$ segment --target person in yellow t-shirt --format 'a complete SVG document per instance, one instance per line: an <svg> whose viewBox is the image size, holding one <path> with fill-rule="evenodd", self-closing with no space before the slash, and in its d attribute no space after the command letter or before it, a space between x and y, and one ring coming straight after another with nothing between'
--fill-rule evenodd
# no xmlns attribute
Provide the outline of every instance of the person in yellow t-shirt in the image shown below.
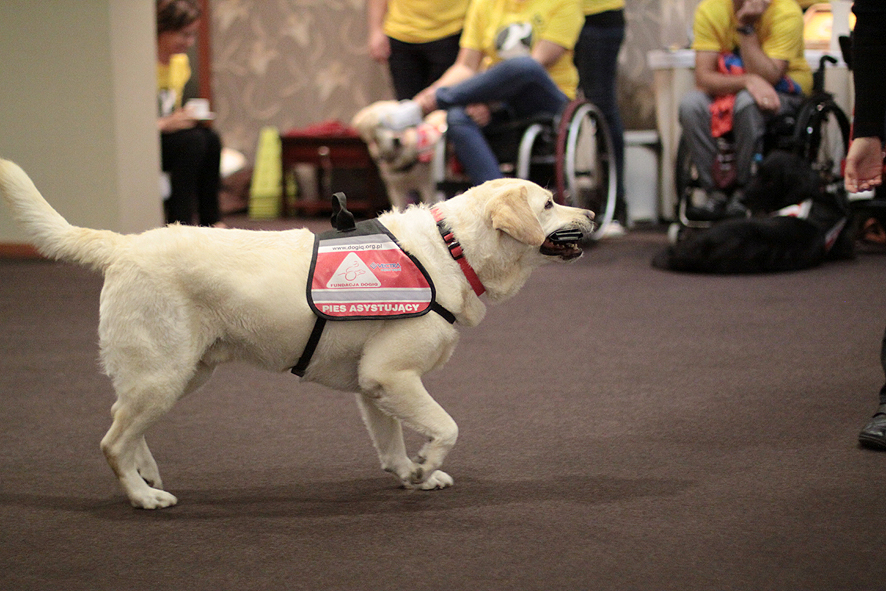
<svg viewBox="0 0 886 591"><path fill-rule="evenodd" d="M438 80L414 97L424 114L439 108L447 110L447 136L472 182L476 184L502 176L498 162L481 130L494 119L522 118L544 113L556 114L575 96L578 77L573 61L572 52L584 19L577 0L473 0L467 13L457 61Z"/></svg>
<svg viewBox="0 0 886 591"><path fill-rule="evenodd" d="M805 12L811 5L819 3L829 3L829 0L797 0L798 3L803 11Z"/></svg>
<svg viewBox="0 0 886 591"><path fill-rule="evenodd" d="M186 51L193 45L196 38L201 10L194 0L157 0L157 70L158 92L158 128L161 134L162 169L170 176L170 194L164 205L167 223L198 224L221 227L219 201L221 141L217 133L197 119L192 112L182 106L182 97L185 85L192 75Z"/></svg>
<svg viewBox="0 0 886 591"><path fill-rule="evenodd" d="M469 0L366 0L369 35L368 43L370 56L378 62L387 62L390 72L395 95L398 100L409 99L442 75L455 62L459 49L459 41Z"/></svg>
<svg viewBox="0 0 886 591"><path fill-rule="evenodd" d="M734 215L745 215L746 209L742 202L742 189L749 179L755 155L760 153L767 122L778 114L795 111L812 85L811 70L804 56L803 17L796 0L703 0L696 9L694 24L695 78L697 89L681 99L679 114L684 136L697 169L701 186L708 194L708 202L692 214L700 219L717 219ZM735 154L735 177L716 181L713 168L718 152L718 144L712 128L713 122L724 139L731 136ZM712 121L712 104L716 100L715 107L718 117Z"/></svg>
<svg viewBox="0 0 886 591"><path fill-rule="evenodd" d="M624 0L581 0L585 17L584 25L575 48L574 59L579 75L579 85L585 98L595 104L603 114L612 138L617 181L615 218L607 227L603 236L617 237L624 234L627 211L624 196L624 128L617 99L616 85L618 56L625 37Z"/></svg>

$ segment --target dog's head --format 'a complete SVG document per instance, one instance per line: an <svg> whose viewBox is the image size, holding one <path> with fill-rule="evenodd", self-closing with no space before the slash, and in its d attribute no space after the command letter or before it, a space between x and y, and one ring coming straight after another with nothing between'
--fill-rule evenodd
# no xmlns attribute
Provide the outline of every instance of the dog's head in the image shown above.
<svg viewBox="0 0 886 591"><path fill-rule="evenodd" d="M395 101L378 101L360 110L352 119L351 124L366 144L373 159L392 170L400 170L408 168L418 160L420 148L415 128L407 128L403 130L393 130L385 126L383 122L390 112L398 107L399 103ZM445 112L436 112L427 116L426 120L443 114L445 124Z"/></svg>
<svg viewBox="0 0 886 591"><path fill-rule="evenodd" d="M822 193L818 176L807 160L791 152L777 150L770 153L760 164L756 173L747 186L745 193L745 204L753 213L768 214L794 204L800 203L808 199L818 200Z"/></svg>
<svg viewBox="0 0 886 591"><path fill-rule="evenodd" d="M383 127L381 123L383 116L398 105L397 101L389 100L375 102L357 112L352 119L351 123L367 146L373 158L377 160L388 160L392 154L396 151L395 138L397 134Z"/></svg>
<svg viewBox="0 0 886 591"><path fill-rule="evenodd" d="M556 260L569 261L579 257L582 253L579 243L592 231L593 213L587 210L564 206L556 203L551 192L531 182L515 179L500 179L481 186L490 188L492 195L487 199L484 210L484 216L493 229L525 246L537 248L540 255Z"/></svg>
<svg viewBox="0 0 886 591"><path fill-rule="evenodd" d="M554 201L552 193L529 181L517 179L499 179L482 184L447 202L447 212L452 211L453 231L464 248L466 256L494 300L512 296L518 290L534 268L548 261L573 261L582 255L581 242L593 229L593 213L587 210L559 205Z"/></svg>

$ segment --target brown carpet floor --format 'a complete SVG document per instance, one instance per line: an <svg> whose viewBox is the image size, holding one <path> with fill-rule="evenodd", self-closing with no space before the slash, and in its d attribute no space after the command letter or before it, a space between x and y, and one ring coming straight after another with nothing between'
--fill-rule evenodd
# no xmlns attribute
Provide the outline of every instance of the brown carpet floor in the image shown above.
<svg viewBox="0 0 886 591"><path fill-rule="evenodd" d="M111 386L97 368L96 327L100 278L83 268L39 261L0 261L0 589L129 590L523 590L869 590L886 588L886 454L859 449L856 434L874 408L881 383L878 350L886 320L885 255L873 253L801 273L742 277L688 276L653 270L648 261L666 241L662 232L642 231L595 247L576 263L541 268L516 299L491 309L478 328L463 329L460 345L447 368L426 377L427 387L459 423L462 436L445 466L457 483L449 490L425 493L403 491L380 468L351 396L237 364L222 368L204 389L184 400L147 435L167 487L181 504L155 513L130 508L97 447L110 422Z"/></svg>

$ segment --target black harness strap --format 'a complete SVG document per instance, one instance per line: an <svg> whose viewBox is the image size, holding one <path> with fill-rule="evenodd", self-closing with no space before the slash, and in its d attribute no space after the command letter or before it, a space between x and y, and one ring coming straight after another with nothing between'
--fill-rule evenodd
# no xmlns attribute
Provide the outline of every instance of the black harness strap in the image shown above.
<svg viewBox="0 0 886 591"><path fill-rule="evenodd" d="M445 319L448 323L453 324L456 322L456 317L451 312L441 305L435 301L431 303L431 310L435 312Z"/></svg>
<svg viewBox="0 0 886 591"><path fill-rule="evenodd" d="M300 377L303 377L319 342L323 332L327 319L317 316L313 329L303 352L298 362L291 370L292 373Z"/></svg>

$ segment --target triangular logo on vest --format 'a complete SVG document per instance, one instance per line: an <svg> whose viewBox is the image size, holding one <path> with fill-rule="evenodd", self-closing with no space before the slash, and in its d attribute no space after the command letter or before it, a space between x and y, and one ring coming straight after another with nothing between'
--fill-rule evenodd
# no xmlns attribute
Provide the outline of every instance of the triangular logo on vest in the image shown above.
<svg viewBox="0 0 886 591"><path fill-rule="evenodd" d="M372 288L381 286L381 283L375 275L357 254L350 252L343 260L325 286L330 289L341 288L368 287Z"/></svg>

